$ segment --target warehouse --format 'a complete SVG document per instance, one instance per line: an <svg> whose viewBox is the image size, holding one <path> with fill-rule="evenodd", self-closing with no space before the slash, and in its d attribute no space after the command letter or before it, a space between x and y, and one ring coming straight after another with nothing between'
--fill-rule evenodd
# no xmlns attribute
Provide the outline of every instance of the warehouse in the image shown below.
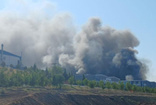
<svg viewBox="0 0 156 105"><path fill-rule="evenodd" d="M2 43L0 53L0 62L1 66L4 66L16 68L18 67L18 68L22 66L22 53L21 56L16 55L7 51L6 52L3 48L4 46Z"/></svg>

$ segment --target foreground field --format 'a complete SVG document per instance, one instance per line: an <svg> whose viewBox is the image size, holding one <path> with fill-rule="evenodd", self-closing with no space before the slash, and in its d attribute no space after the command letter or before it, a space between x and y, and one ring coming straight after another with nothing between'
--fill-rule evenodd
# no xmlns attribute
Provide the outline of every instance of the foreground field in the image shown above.
<svg viewBox="0 0 156 105"><path fill-rule="evenodd" d="M72 87L68 85L64 85L62 89L58 89L53 87L17 87L5 88L1 88L0 103L2 105L156 105L156 94L148 93L131 92L125 91L116 90L108 89L98 89L100 88L91 89L87 87L72 86Z"/></svg>

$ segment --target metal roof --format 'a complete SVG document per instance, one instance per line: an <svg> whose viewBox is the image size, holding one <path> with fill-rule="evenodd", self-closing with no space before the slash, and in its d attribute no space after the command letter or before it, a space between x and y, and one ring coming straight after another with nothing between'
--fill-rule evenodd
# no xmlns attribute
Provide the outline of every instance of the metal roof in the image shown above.
<svg viewBox="0 0 156 105"><path fill-rule="evenodd" d="M6 55L7 55L19 58L20 60L21 58L22 57L11 53L4 50L3 49L3 54ZM2 50L0 50L0 55L2 52Z"/></svg>

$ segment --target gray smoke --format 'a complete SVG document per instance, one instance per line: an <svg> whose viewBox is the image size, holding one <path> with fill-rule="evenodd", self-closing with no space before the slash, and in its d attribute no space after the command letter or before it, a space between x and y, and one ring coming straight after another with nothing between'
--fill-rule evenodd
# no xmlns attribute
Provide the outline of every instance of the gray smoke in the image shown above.
<svg viewBox="0 0 156 105"><path fill-rule="evenodd" d="M89 21L82 29L82 31L78 34L77 35L75 39L74 50L74 55L64 54L61 55L59 59L59 63L65 67L72 66L74 66L77 71L78 74L88 73L89 74L94 74L101 73L110 76L115 76L120 78L121 79L125 79L127 75L131 75L133 79L137 79L142 80L140 79L145 79L146 66L144 64L137 60L136 56L135 58L135 53L137 53L137 51L133 49L135 47L139 45L139 41L137 39L130 31L126 30L121 31L113 29L114 28L108 27L102 27L100 19L96 18L93 18L89 20Z"/></svg>
<svg viewBox="0 0 156 105"><path fill-rule="evenodd" d="M73 41L73 37L75 34L75 30L73 25L72 24L70 15L66 14L62 14L56 16L49 20L43 19L39 21L34 18L28 19L17 18L7 17L9 18L4 17L0 17L0 23L1 21L0 28L0 36L1 34L0 43L1 43L5 44L4 49L19 55L22 50L23 56L23 64L29 66L33 65L35 63L40 67L46 66L52 63L57 63L59 58L59 55L63 53L67 53L69 54L73 53L72 46Z"/></svg>
<svg viewBox="0 0 156 105"><path fill-rule="evenodd" d="M128 81L132 81L133 80L133 76L129 75L127 75L125 79Z"/></svg>
<svg viewBox="0 0 156 105"><path fill-rule="evenodd" d="M69 71L74 73L81 74L85 73L92 74L102 73L108 76L115 76L121 79L125 79L129 75L134 79L145 79L146 67L143 63L138 60L135 55L137 51L133 49L139 45L139 41L130 31L126 30L117 30L110 27L103 27L99 18L92 18L83 26L82 30L77 34L74 24L72 23L72 19L70 15L66 13L61 13L48 18L45 17L39 18L37 16L23 17L19 17L4 15L5 14L0 15L0 43L3 43L5 46L5 50L12 52L19 55L22 50L23 54L23 65L30 66L36 63L38 67L44 68L47 67L52 66L53 63L58 63Z"/></svg>

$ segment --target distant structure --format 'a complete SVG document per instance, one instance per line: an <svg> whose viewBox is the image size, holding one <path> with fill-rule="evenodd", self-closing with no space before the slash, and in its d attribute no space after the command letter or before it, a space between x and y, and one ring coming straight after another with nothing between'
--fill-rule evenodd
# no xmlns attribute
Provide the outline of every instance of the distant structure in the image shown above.
<svg viewBox="0 0 156 105"><path fill-rule="evenodd" d="M105 75L101 74L97 74L93 75L89 74L84 74L85 78L89 80L101 81L108 82L117 82L117 83L121 80L119 78L115 77L109 77ZM84 75L78 74L76 74L75 77L76 80L82 80L83 76Z"/></svg>
<svg viewBox="0 0 156 105"><path fill-rule="evenodd" d="M147 87L156 88L156 82L152 82L145 80L133 80L129 81L125 80L126 81L120 81L123 82L125 84L129 82L130 84L142 87Z"/></svg>
<svg viewBox="0 0 156 105"><path fill-rule="evenodd" d="M4 50L4 46L2 43L0 53L0 64L1 66L5 66L15 68L20 68L22 65L22 54L21 52L21 56L16 55L11 53Z"/></svg>
<svg viewBox="0 0 156 105"><path fill-rule="evenodd" d="M101 74L97 74L93 75L89 74L84 74L85 78L89 80L102 81L105 83L108 82L112 83L115 82L116 83L123 82L126 87L126 83L130 83L130 84L142 87L146 87L147 86L152 88L156 88L156 82L152 82L145 80L120 80L119 78L112 76L111 77ZM78 80L82 80L83 79L83 75L79 74L74 75L75 79Z"/></svg>

